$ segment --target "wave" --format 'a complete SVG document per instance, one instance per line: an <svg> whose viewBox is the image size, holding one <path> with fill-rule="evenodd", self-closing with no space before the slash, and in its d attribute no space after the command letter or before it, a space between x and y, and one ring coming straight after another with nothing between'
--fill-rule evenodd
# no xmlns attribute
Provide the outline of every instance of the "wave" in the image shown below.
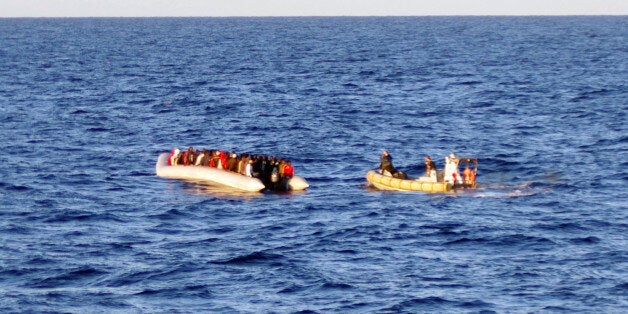
<svg viewBox="0 0 628 314"><path fill-rule="evenodd" d="M275 263L283 261L284 256L280 254L269 253L269 252L259 251L247 254L238 256L226 260L216 261L211 262L215 264L236 265L261 264L270 262Z"/></svg>
<svg viewBox="0 0 628 314"><path fill-rule="evenodd" d="M289 286L278 291L277 293L282 294L291 294L307 290L309 287L292 283L288 285Z"/></svg>
<svg viewBox="0 0 628 314"><path fill-rule="evenodd" d="M602 241L600 238L593 236L589 236L587 237L580 237L569 239L569 242L573 244L580 245L588 245L600 243Z"/></svg>
<svg viewBox="0 0 628 314"><path fill-rule="evenodd" d="M345 283L330 282L326 282L320 286L320 289L325 290L342 290L353 289L354 287L355 286Z"/></svg>
<svg viewBox="0 0 628 314"><path fill-rule="evenodd" d="M7 191L14 192L25 192L33 190L34 189L30 187L25 185L15 184L6 183L0 182L0 188L2 188Z"/></svg>
<svg viewBox="0 0 628 314"><path fill-rule="evenodd" d="M137 283L146 282L151 278L158 274L154 271L150 270L143 270L141 271L135 271L125 272L118 274L113 275L111 278L103 282L104 285L108 287L119 287L130 286Z"/></svg>
<svg viewBox="0 0 628 314"><path fill-rule="evenodd" d="M401 312L405 312L424 311L429 309L433 310L439 308L447 308L454 307L460 303L448 299L435 296L427 296L429 297L407 299L393 306L382 309L385 312L393 312L397 313Z"/></svg>
<svg viewBox="0 0 628 314"><path fill-rule="evenodd" d="M536 229L540 229L546 231L554 231L558 230L566 232L581 232L587 230L584 223L567 222L561 221L556 222L548 222L534 225L530 228Z"/></svg>
<svg viewBox="0 0 628 314"><path fill-rule="evenodd" d="M547 249L554 247L557 243L545 237L528 236L520 234L513 234L494 237L476 237L474 238L464 237L443 243L444 245L451 246L457 246L462 245L470 247L478 247L489 246L511 248L520 247L535 247Z"/></svg>
<svg viewBox="0 0 628 314"><path fill-rule="evenodd" d="M126 222L126 220L112 213L92 213L84 211L72 210L66 210L62 212L54 215L45 219L44 222L49 223L63 223L75 221L88 222L86 221L101 222L117 222L122 223Z"/></svg>
<svg viewBox="0 0 628 314"><path fill-rule="evenodd" d="M440 223L436 224L429 224L420 226L420 230L430 231L434 229L437 231L430 233L430 235L443 236L460 236L468 234L468 231L464 230L459 231L460 227L461 229L467 226L465 224L455 223Z"/></svg>
<svg viewBox="0 0 628 314"><path fill-rule="evenodd" d="M67 286L75 286L88 285L92 281L109 273L108 272L90 267L82 267L77 269L65 272L59 275L45 278L40 280L36 280L29 285L30 287L37 288L55 288Z"/></svg>
<svg viewBox="0 0 628 314"><path fill-rule="evenodd" d="M199 297L206 298L211 297L214 295L209 287L202 285L186 285L188 286L177 287L157 288L153 288L145 289L134 294L137 296L157 298L163 298L170 299L178 297L188 298L193 297Z"/></svg>

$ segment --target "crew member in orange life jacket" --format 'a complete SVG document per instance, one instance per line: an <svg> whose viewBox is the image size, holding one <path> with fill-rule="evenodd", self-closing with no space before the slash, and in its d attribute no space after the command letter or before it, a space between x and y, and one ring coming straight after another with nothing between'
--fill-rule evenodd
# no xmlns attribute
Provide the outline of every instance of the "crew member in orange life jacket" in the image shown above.
<svg viewBox="0 0 628 314"><path fill-rule="evenodd" d="M463 172L464 182L466 185L471 186L474 184L475 180L475 174L473 170L472 171L468 165L464 170Z"/></svg>

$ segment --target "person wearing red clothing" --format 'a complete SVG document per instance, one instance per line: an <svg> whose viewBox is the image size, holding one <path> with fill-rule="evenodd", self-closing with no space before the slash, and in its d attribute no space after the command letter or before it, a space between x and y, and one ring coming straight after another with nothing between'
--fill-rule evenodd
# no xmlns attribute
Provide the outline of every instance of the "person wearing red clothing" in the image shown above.
<svg viewBox="0 0 628 314"><path fill-rule="evenodd" d="M289 160L286 160L284 166L283 171L283 175L288 178L292 178L294 175L294 168Z"/></svg>
<svg viewBox="0 0 628 314"><path fill-rule="evenodd" d="M227 155L225 151L221 150L220 151L219 155L220 163L220 169L227 169Z"/></svg>
<svg viewBox="0 0 628 314"><path fill-rule="evenodd" d="M168 165L177 165L180 155L180 150L176 148L172 150L168 158Z"/></svg>
<svg viewBox="0 0 628 314"><path fill-rule="evenodd" d="M190 165L190 160L194 159L193 158L193 148L189 146L188 150L187 150L183 152L180 160L182 164L186 166Z"/></svg>

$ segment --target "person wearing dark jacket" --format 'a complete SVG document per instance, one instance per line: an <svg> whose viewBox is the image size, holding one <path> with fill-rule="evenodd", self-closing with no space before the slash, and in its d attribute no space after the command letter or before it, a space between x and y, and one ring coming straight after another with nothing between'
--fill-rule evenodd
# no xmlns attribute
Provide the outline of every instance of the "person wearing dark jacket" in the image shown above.
<svg viewBox="0 0 628 314"><path fill-rule="evenodd" d="M384 173L385 175L385 171L388 171L391 175L395 173L396 171L392 163L392 157L388 152L387 150L383 150L382 154L380 157L380 167L379 167L383 175Z"/></svg>

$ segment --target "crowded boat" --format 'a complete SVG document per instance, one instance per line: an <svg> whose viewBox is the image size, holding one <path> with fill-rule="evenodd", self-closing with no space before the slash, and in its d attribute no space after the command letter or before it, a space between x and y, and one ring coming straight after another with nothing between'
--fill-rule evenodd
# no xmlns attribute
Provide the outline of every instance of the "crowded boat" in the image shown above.
<svg viewBox="0 0 628 314"><path fill-rule="evenodd" d="M301 190L309 187L303 178L295 176L295 170L290 160L282 157L244 153L238 154L234 151L228 152L224 150L202 149L196 149L190 147L186 150L174 149L168 154L164 165L157 165L158 175L170 177L187 177L194 176L239 188L245 180L236 176L240 176L251 179L246 185L248 189L255 189L253 182L261 181L262 189L274 191ZM184 167L192 167L197 170L192 173L180 169ZM169 166L180 171L175 172L170 169L167 173L164 166ZM218 173L212 170L221 170Z"/></svg>

